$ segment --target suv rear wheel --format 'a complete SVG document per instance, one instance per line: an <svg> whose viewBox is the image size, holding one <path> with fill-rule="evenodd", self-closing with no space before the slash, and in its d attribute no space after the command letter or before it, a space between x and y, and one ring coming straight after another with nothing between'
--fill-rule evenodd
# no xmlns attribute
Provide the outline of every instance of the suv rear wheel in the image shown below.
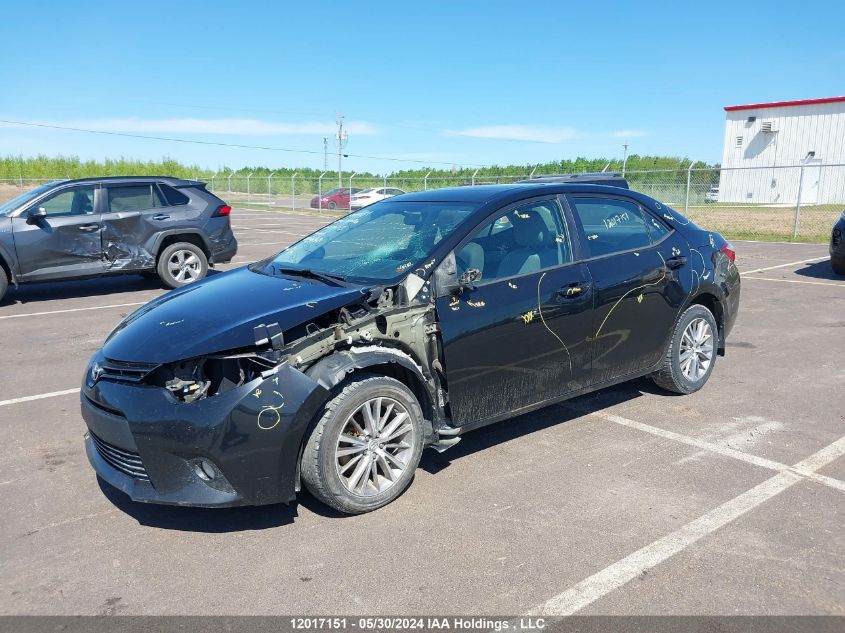
<svg viewBox="0 0 845 633"><path fill-rule="evenodd" d="M706 307L697 304L691 306L678 318L669 347L660 370L652 375L654 382L666 390L681 394L690 394L702 388L712 373L716 358L718 328L714 316Z"/></svg>
<svg viewBox="0 0 845 633"><path fill-rule="evenodd" d="M163 283L170 288L177 288L202 279L206 276L208 269L208 261L202 250L194 244L186 242L171 244L161 252L157 267L157 272Z"/></svg>
<svg viewBox="0 0 845 633"><path fill-rule="evenodd" d="M1 302L7 290L8 286L8 279L5 270L0 265L0 300Z"/></svg>
<svg viewBox="0 0 845 633"><path fill-rule="evenodd" d="M326 405L323 413L306 442L301 462L301 475L308 490L321 501L342 513L357 514L372 511L393 501L410 485L422 453L424 437L422 412L415 396L404 384L392 378L380 376L363 376L349 383Z"/></svg>

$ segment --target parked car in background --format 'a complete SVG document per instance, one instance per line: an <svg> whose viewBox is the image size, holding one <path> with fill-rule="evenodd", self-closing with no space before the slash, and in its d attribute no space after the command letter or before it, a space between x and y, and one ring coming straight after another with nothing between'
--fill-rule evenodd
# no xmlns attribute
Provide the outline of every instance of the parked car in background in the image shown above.
<svg viewBox="0 0 845 633"><path fill-rule="evenodd" d="M405 194L403 190L396 188L386 188L373 188L365 189L352 196L350 205L352 210L356 210L364 207L376 202L398 195Z"/></svg>
<svg viewBox="0 0 845 633"><path fill-rule="evenodd" d="M622 187L549 183L459 187L418 192L382 201L345 216L265 260L220 274L152 301L122 320L91 360L81 388L81 408L88 430L84 441L89 460L99 476L137 501L218 507L292 502L302 482L320 500L346 514L371 511L393 501L411 484L424 447L447 450L468 431L595 390L646 375L668 391L689 395L705 386L725 345L739 309L740 278L731 244L654 199Z"/></svg>
<svg viewBox="0 0 845 633"><path fill-rule="evenodd" d="M714 186L709 188L704 197L704 203L717 203L719 200L719 187Z"/></svg>
<svg viewBox="0 0 845 633"><path fill-rule="evenodd" d="M350 191L353 196L362 190L359 188L335 188L323 194L322 198L315 196L310 200L310 208L333 209L339 208L344 209L348 209L350 200Z"/></svg>
<svg viewBox="0 0 845 633"><path fill-rule="evenodd" d="M845 275L845 210L834 225L831 236L829 251L830 251L832 268L836 274Z"/></svg>
<svg viewBox="0 0 845 633"><path fill-rule="evenodd" d="M55 181L26 192L0 206L0 299L9 285L130 273L159 277L167 287L176 288L199 280L206 276L209 266L230 261L237 252L237 242L230 224L230 205L206 190L205 183L166 177L114 177Z"/></svg>

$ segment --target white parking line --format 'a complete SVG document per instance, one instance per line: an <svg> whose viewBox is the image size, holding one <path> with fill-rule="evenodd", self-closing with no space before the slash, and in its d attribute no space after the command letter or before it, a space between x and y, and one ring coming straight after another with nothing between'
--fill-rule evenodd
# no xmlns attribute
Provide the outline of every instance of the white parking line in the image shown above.
<svg viewBox="0 0 845 633"><path fill-rule="evenodd" d="M146 301L118 304L114 304L88 307L67 309L21 314L7 315L0 316L0 319L5 319L20 318L36 316L85 311L133 306L142 305L148 302L150 300Z"/></svg>
<svg viewBox="0 0 845 633"><path fill-rule="evenodd" d="M757 269L748 271L739 271L743 275L752 274L774 269L798 265L801 264L822 261L829 258L826 256L822 257L818 257L772 266Z"/></svg>
<svg viewBox="0 0 845 633"><path fill-rule="evenodd" d="M814 475L816 471L845 454L845 436L793 466L790 470L778 474L663 537L642 548L551 598L538 608L545 615L572 615L637 577L645 571L654 567L783 492L804 479L804 473Z"/></svg>
<svg viewBox="0 0 845 633"><path fill-rule="evenodd" d="M46 393L0 401L0 406L5 406L20 403L43 399L77 393L81 390L79 388L65 390Z"/></svg>
<svg viewBox="0 0 845 633"><path fill-rule="evenodd" d="M744 280L755 280L780 282L789 283L793 283L817 285L845 287L845 284L834 282L825 282L801 280L795 280L760 277L748 277Z"/></svg>

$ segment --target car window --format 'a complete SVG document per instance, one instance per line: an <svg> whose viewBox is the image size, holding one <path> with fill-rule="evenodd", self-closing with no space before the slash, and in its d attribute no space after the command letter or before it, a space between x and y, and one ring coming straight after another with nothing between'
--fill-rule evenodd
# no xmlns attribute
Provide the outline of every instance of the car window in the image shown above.
<svg viewBox="0 0 845 633"><path fill-rule="evenodd" d="M38 207L43 207L46 211L48 216L63 215L89 215L94 213L94 187L80 187L62 191L38 203Z"/></svg>
<svg viewBox="0 0 845 633"><path fill-rule="evenodd" d="M601 256L623 251L651 246L650 236L638 205L633 202L610 198L586 197L573 197L573 204L576 212L581 220L586 238L586 242L592 257Z"/></svg>
<svg viewBox="0 0 845 633"><path fill-rule="evenodd" d="M656 243L662 240L669 232L669 228L661 221L657 219L651 214L646 211L642 211L642 214L646 220L651 238L652 243Z"/></svg>
<svg viewBox="0 0 845 633"><path fill-rule="evenodd" d="M480 284L517 275L526 274L572 261L570 240L557 205L553 200L530 203L505 212L486 223L456 253L457 272L459 276L471 268L481 271Z"/></svg>
<svg viewBox="0 0 845 633"><path fill-rule="evenodd" d="M166 204L170 206L176 206L188 204L190 200L187 196L173 187L160 183L158 186L166 201Z"/></svg>
<svg viewBox="0 0 845 633"><path fill-rule="evenodd" d="M148 209L163 206L154 187L150 184L137 185L118 187L110 187L108 190L109 210L112 212L123 212Z"/></svg>

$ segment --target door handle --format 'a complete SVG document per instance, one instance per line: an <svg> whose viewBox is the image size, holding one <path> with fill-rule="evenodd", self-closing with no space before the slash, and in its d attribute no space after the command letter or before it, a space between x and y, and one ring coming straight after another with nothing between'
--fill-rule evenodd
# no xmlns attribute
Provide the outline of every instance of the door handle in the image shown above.
<svg viewBox="0 0 845 633"><path fill-rule="evenodd" d="M84 224L77 227L81 231L90 232L98 230L101 226L97 223L91 223L87 224Z"/></svg>
<svg viewBox="0 0 845 633"><path fill-rule="evenodd" d="M683 266L687 263L687 258L684 256L676 256L671 258L666 261L667 266L671 269L677 269Z"/></svg>
<svg viewBox="0 0 845 633"><path fill-rule="evenodd" d="M152 217L153 220L160 220L158 221L170 219L170 216L166 214L157 214Z"/></svg>
<svg viewBox="0 0 845 633"><path fill-rule="evenodd" d="M558 288L557 294L562 297L569 298L577 297L589 289L589 282L575 282L559 289Z"/></svg>

